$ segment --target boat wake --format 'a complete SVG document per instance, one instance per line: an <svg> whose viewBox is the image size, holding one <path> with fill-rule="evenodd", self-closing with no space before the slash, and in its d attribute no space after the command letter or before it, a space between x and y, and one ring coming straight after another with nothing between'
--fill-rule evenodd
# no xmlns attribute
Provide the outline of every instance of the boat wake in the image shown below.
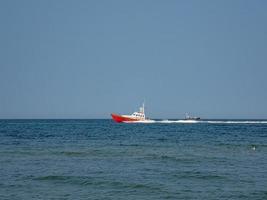
<svg viewBox="0 0 267 200"><path fill-rule="evenodd" d="M144 121L140 120L138 121L124 121L124 123L158 123L158 121L154 120L142 120Z"/></svg>
<svg viewBox="0 0 267 200"><path fill-rule="evenodd" d="M205 124L205 122L208 123L216 123L221 124L219 123L234 124L267 124L267 121L229 121L225 120L227 121L203 121Z"/></svg>
<svg viewBox="0 0 267 200"><path fill-rule="evenodd" d="M255 121L245 120L247 121L238 120L234 121L236 120L143 120L145 121L141 121L127 122L125 123L155 123L170 124L174 123L173 124L177 123L184 124L203 123L210 124L267 124L267 121L261 121L259 120Z"/></svg>

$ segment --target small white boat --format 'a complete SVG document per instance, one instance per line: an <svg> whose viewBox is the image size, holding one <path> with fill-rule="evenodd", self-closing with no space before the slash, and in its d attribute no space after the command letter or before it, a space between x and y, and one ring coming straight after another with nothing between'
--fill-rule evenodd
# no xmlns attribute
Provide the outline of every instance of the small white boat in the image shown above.
<svg viewBox="0 0 267 200"><path fill-rule="evenodd" d="M190 116L187 112L184 120L200 120L200 117L196 117L194 116L195 117Z"/></svg>

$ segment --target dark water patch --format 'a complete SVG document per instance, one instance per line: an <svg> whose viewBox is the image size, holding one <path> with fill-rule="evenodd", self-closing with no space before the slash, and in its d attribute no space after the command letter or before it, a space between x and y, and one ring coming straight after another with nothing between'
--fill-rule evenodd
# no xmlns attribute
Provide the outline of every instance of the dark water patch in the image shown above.
<svg viewBox="0 0 267 200"><path fill-rule="evenodd" d="M107 157L118 156L118 152L108 152L107 150L103 149L92 149L94 150L80 151L54 151L50 152L51 154L56 155L70 157L89 157L87 158L94 157Z"/></svg>
<svg viewBox="0 0 267 200"><path fill-rule="evenodd" d="M88 155L86 152L82 152L68 151L64 151L62 152L58 152L58 154L61 154L66 156L75 157L82 157Z"/></svg>
<svg viewBox="0 0 267 200"><path fill-rule="evenodd" d="M46 182L50 182L56 184L64 184L75 185L86 186L103 187L107 187L117 189L141 190L158 191L162 190L161 189L160 187L153 186L149 184L137 183L133 182L129 182L130 180L121 181L115 180L109 180L104 178L106 177L102 177L96 178L97 177L79 176L67 176L53 175L50 175L46 176L42 176L33 178L31 179L35 181Z"/></svg>
<svg viewBox="0 0 267 200"><path fill-rule="evenodd" d="M44 155L44 152L40 151L39 152L37 151L27 151L15 150L13 151L2 151L1 150L0 155L5 156L9 156L7 155L14 156L40 156Z"/></svg>
<svg viewBox="0 0 267 200"><path fill-rule="evenodd" d="M247 142L249 143L233 144L225 143L221 143L217 145L219 149L227 151L225 153L229 152L236 153L242 152L261 151L266 151L267 149L267 145L265 144L255 143Z"/></svg>
<svg viewBox="0 0 267 200"><path fill-rule="evenodd" d="M73 157L107 157L118 156L123 153L122 152L120 153L119 151L111 152L107 151L109 150L102 150L98 149L83 151L63 151L57 150L59 151L51 150L40 150L42 149L37 150L31 149L33 150L14 150L4 151L0 151L0 155L5 156L31 156L35 157L48 156L54 156Z"/></svg>
<svg viewBox="0 0 267 200"><path fill-rule="evenodd" d="M160 162L164 162L171 161L181 163L192 163L199 162L196 159L188 157L179 157L167 155L150 154L150 155L145 156L145 160L146 159L156 160Z"/></svg>
<svg viewBox="0 0 267 200"><path fill-rule="evenodd" d="M50 175L46 176L42 176L31 179L35 181L47 182L57 184L64 184L75 185L79 185L83 186L97 184L94 180L93 178L84 176L67 176L53 175Z"/></svg>
<svg viewBox="0 0 267 200"><path fill-rule="evenodd" d="M135 144L121 144L120 142L119 146L126 147L150 147L154 145L142 144L143 143Z"/></svg>
<svg viewBox="0 0 267 200"><path fill-rule="evenodd" d="M221 198L224 199L233 199L248 200L252 200L250 199L257 200L263 200L267 199L267 197L266 192L262 191L256 192L252 192L244 191L246 192L235 190L233 189L230 194L225 194L221 195Z"/></svg>
<svg viewBox="0 0 267 200"><path fill-rule="evenodd" d="M41 181L46 180L50 181L48 180L53 180L51 181L55 180L58 181L56 180L62 181L69 180L74 178L76 177L68 176L60 176L50 175L48 176L43 176L35 178L32 179L35 180L39 180Z"/></svg>
<svg viewBox="0 0 267 200"><path fill-rule="evenodd" d="M163 142L165 142L169 140L166 138L158 138L158 141Z"/></svg>
<svg viewBox="0 0 267 200"><path fill-rule="evenodd" d="M174 178L183 179L195 179L209 181L229 181L229 179L225 176L217 174L205 172L199 172L189 171L185 171L183 172L178 172L172 176L176 177Z"/></svg>

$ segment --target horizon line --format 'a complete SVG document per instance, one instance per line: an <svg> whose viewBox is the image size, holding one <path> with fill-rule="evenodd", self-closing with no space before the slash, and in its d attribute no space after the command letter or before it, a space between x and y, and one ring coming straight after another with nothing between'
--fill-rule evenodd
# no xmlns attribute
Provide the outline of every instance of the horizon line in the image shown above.
<svg viewBox="0 0 267 200"><path fill-rule="evenodd" d="M0 120L112 120L112 118L0 118ZM201 118L200 121L203 120L267 120L267 118ZM184 118L150 118L153 120L184 120Z"/></svg>

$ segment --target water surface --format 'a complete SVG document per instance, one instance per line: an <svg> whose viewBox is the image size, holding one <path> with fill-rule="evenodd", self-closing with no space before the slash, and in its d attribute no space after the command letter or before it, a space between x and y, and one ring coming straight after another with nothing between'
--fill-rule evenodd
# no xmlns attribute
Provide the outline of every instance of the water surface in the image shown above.
<svg viewBox="0 0 267 200"><path fill-rule="evenodd" d="M251 199L267 199L267 125L266 121L237 121L221 120L197 123L177 123L177 120L162 121L148 124L118 124L108 120L0 120L0 199Z"/></svg>

